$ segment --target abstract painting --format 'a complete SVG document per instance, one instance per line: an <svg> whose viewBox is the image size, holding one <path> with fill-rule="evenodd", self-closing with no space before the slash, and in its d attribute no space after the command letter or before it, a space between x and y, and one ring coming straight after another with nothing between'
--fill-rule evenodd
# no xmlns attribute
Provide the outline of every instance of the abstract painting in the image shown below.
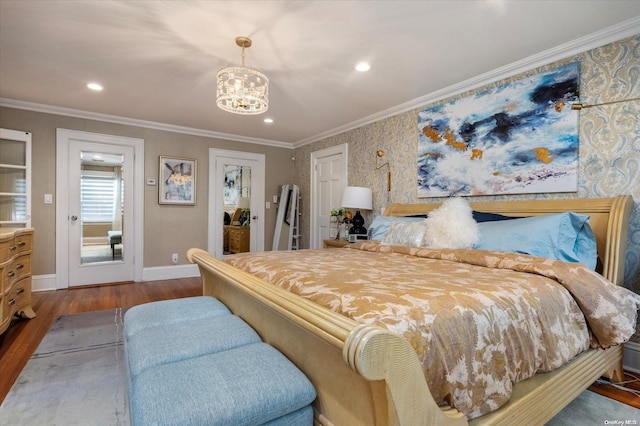
<svg viewBox="0 0 640 426"><path fill-rule="evenodd" d="M242 181L242 167L225 165L224 176L224 182L223 195L224 205L231 206L236 206L238 200L241 195Z"/></svg>
<svg viewBox="0 0 640 426"><path fill-rule="evenodd" d="M196 183L195 178L196 174L197 160L193 159L160 156L159 167L159 204L182 205L196 205Z"/></svg>
<svg viewBox="0 0 640 426"><path fill-rule="evenodd" d="M573 62L546 72L480 91L472 95L421 111L418 115L418 198L435 197L560 192L576 192L578 167L578 111L571 111L571 103L578 102L579 72L578 62Z"/></svg>

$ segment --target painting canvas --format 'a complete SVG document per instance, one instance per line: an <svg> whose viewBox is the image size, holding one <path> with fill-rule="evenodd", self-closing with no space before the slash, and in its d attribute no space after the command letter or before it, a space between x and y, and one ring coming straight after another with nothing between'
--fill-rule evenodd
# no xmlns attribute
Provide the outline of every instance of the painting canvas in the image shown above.
<svg viewBox="0 0 640 426"><path fill-rule="evenodd" d="M430 197L559 192L576 192L578 167L578 111L572 111L570 105L578 100L578 63L574 62L537 75L527 77L422 111L418 114L418 197Z"/></svg>
<svg viewBox="0 0 640 426"><path fill-rule="evenodd" d="M236 206L239 198L243 195L241 194L242 188L242 167L234 166L225 166L223 195L224 205L231 206Z"/></svg>
<svg viewBox="0 0 640 426"><path fill-rule="evenodd" d="M160 156L159 171L159 204L192 205L196 205L196 172L197 160L193 159L179 158L164 156Z"/></svg>

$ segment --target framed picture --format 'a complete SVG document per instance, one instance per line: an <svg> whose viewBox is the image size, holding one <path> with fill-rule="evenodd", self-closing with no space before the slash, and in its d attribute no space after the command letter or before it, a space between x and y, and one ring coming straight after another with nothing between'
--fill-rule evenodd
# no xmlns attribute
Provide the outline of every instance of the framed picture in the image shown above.
<svg viewBox="0 0 640 426"><path fill-rule="evenodd" d="M566 106L578 101L579 81L579 62L572 62L548 71L518 79L495 87L486 88L466 97L423 110L418 114L418 197L437 197L562 192L576 192L578 188L578 112Z"/></svg>
<svg viewBox="0 0 640 426"><path fill-rule="evenodd" d="M158 183L159 191L159 204L170 205L190 205L192 206L196 204L196 178L197 160L193 159L181 158L165 156L159 156L159 179Z"/></svg>

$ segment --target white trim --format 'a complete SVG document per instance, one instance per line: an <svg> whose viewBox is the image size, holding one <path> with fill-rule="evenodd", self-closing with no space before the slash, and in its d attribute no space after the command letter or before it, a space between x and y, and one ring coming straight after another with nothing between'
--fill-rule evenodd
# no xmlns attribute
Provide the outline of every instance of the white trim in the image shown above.
<svg viewBox="0 0 640 426"><path fill-rule="evenodd" d="M56 268L56 289L68 288L69 278L69 266L68 250L69 244L68 226L69 222L66 218L69 204L69 195L66 187L68 180L69 142L73 139L78 139L90 142L114 145L122 145L132 147L134 152L134 194L134 281L141 281L142 277L144 246L144 191L145 187L144 172L144 139L126 137L72 130L58 128L56 134Z"/></svg>
<svg viewBox="0 0 640 426"><path fill-rule="evenodd" d="M444 88L423 96L344 125L293 143L295 149L335 135L422 107L495 82L584 52L640 33L640 16L594 33L563 44L507 65Z"/></svg>
<svg viewBox="0 0 640 426"><path fill-rule="evenodd" d="M152 281L196 277L201 276L197 265L193 264L186 264L184 265L175 265L155 267L148 267L143 269L143 281Z"/></svg>
<svg viewBox="0 0 640 426"><path fill-rule="evenodd" d="M183 265L176 265L144 268L142 272L142 279L137 281L159 281L163 280L196 277L200 276L198 266L194 264L187 264ZM32 292L54 291L58 289L56 286L56 274L32 276Z"/></svg>
<svg viewBox="0 0 640 426"><path fill-rule="evenodd" d="M218 168L218 161L232 162L237 161L239 165L246 165L242 162L250 162L251 170L251 194L250 198L252 217L257 216L257 220L251 220L251 251L264 251L265 227L265 190L266 158L265 154L210 148L209 153L208 212L208 251L218 258L222 258L223 236L217 229L222 229L220 225L224 222L223 186L224 172L222 167Z"/></svg>
<svg viewBox="0 0 640 426"><path fill-rule="evenodd" d="M0 97L0 107L6 107L60 115L135 126L192 135L209 137L283 148L298 148L329 137L436 102L523 72L567 58L572 56L640 33L640 16L639 16L555 47L475 77L436 91L418 98L335 128L292 143L243 136L192 128L136 119L29 102Z"/></svg>
<svg viewBox="0 0 640 426"><path fill-rule="evenodd" d="M68 108L50 105L34 103L7 98L0 98L0 107L6 107L45 113L99 121L140 127L170 132L228 140L283 148L293 148L291 143L250 137L219 132L162 123L106 114Z"/></svg>
<svg viewBox="0 0 640 426"><path fill-rule="evenodd" d="M31 292L52 291L57 290L56 283L56 274L47 274L45 275L37 275L32 276L32 285Z"/></svg>
<svg viewBox="0 0 640 426"><path fill-rule="evenodd" d="M343 165L343 188L347 186L348 182L348 144L346 143L312 152L311 154L310 163L311 170L310 171L311 180L310 185L310 212L309 210L310 234L309 248L322 248L322 241L319 241L315 230L317 227L317 213L318 195L316 190L317 180L317 163L319 159L335 155L342 155Z"/></svg>
<svg viewBox="0 0 640 426"><path fill-rule="evenodd" d="M623 363L624 369L636 373L640 373L640 344L635 342L629 341L624 344Z"/></svg>

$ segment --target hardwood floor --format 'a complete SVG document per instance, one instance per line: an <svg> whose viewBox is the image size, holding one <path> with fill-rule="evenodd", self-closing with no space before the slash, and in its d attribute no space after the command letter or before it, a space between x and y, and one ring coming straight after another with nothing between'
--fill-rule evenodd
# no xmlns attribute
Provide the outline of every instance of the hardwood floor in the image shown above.
<svg viewBox="0 0 640 426"><path fill-rule="evenodd" d="M7 331L0 338L0 403L4 400L11 387L42 339L58 316L84 312L132 306L153 301L202 295L202 289L200 277L191 278L133 283L122 283L89 287L73 288L72 289L32 293L32 305L37 315L35 319L14 321Z"/></svg>
<svg viewBox="0 0 640 426"><path fill-rule="evenodd" d="M32 293L32 305L37 314L36 319L15 321L0 339L0 403L3 401L19 374L42 339L58 316L84 312L132 306L153 301L195 296L202 294L200 277L192 278L134 283L125 283ZM640 384L630 372L628 378L631 381L624 386L636 393L625 391L609 384L595 383L590 389L603 395L640 409Z"/></svg>

